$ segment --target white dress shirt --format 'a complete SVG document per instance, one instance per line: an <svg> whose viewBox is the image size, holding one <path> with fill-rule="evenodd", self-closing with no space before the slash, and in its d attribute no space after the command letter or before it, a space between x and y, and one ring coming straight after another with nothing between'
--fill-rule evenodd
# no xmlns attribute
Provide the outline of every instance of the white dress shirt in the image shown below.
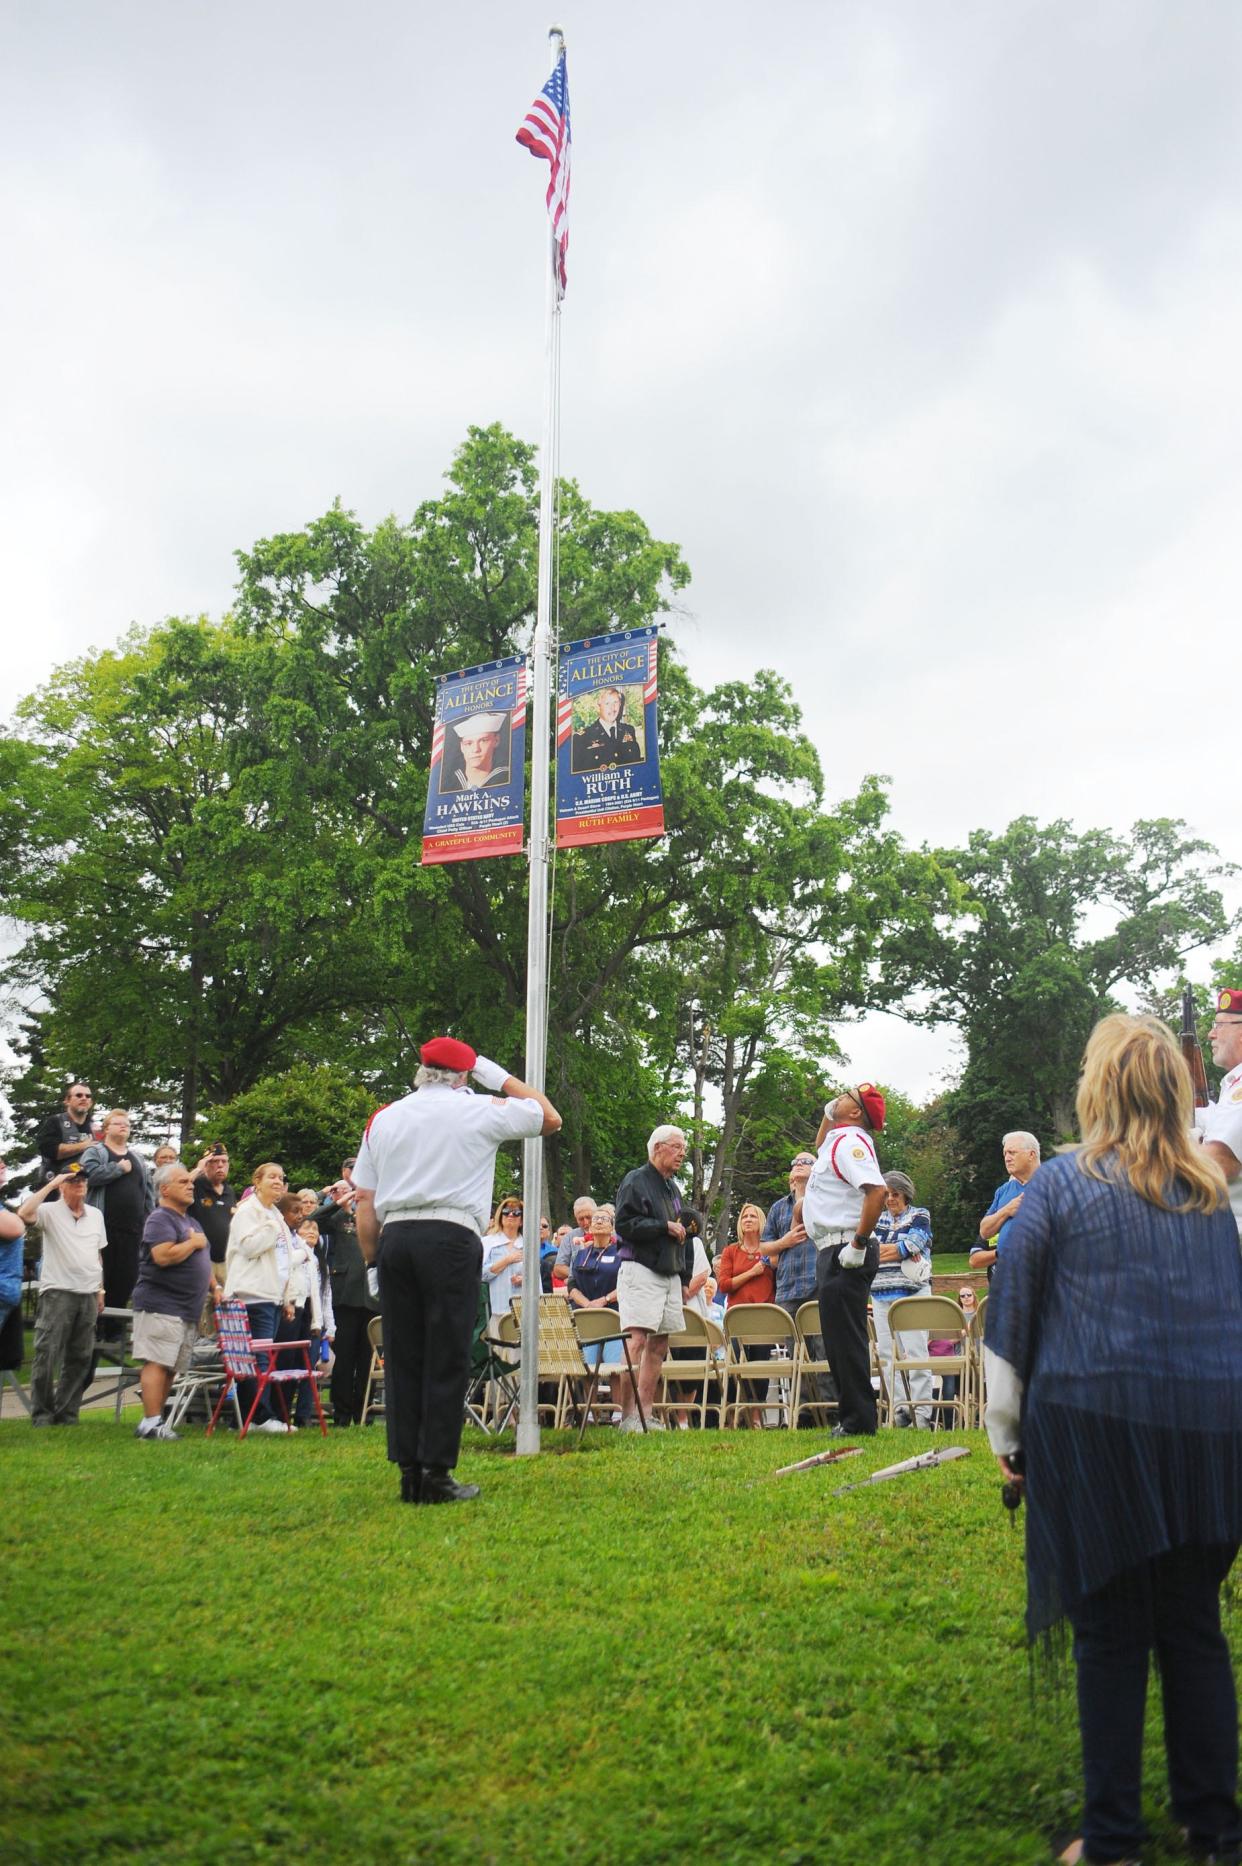
<svg viewBox="0 0 1242 1866"><path fill-rule="evenodd" d="M857 1230L867 1188L885 1183L871 1135L863 1127L851 1125L829 1129L809 1178L803 1200L803 1219L807 1232L818 1242L830 1234Z"/></svg>
<svg viewBox="0 0 1242 1866"><path fill-rule="evenodd" d="M469 1215L481 1236L491 1212L496 1148L506 1141L536 1137L545 1121L541 1105L531 1098L480 1096L444 1083L430 1083L375 1113L368 1125L351 1175L356 1188L373 1192L381 1225L390 1212L450 1207Z"/></svg>

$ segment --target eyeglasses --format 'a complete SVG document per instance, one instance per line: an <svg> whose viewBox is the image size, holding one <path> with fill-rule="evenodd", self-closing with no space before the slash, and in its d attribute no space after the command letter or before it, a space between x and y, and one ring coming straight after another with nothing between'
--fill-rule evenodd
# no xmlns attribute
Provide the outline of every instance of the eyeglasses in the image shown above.
<svg viewBox="0 0 1242 1866"><path fill-rule="evenodd" d="M514 1206L502 1206L500 1213L500 1217L516 1216L523 1217L523 1208Z"/></svg>
<svg viewBox="0 0 1242 1866"><path fill-rule="evenodd" d="M800 1155L791 1162L791 1170L796 1167L805 1166L812 1166L816 1163L815 1156L804 1155Z"/></svg>
<svg viewBox="0 0 1242 1866"><path fill-rule="evenodd" d="M1219 1015L1214 1018L1211 1028L1225 1027L1236 1024L1242 1023L1242 1017L1227 1015L1223 1016Z"/></svg>

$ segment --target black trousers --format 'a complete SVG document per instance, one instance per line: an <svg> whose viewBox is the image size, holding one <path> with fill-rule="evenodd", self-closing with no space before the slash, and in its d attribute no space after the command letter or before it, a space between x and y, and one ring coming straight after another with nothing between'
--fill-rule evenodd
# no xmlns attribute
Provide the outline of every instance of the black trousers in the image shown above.
<svg viewBox="0 0 1242 1866"><path fill-rule="evenodd" d="M457 1464L470 1371L472 1339L478 1313L483 1247L477 1234L467 1228L439 1220L399 1220L383 1226L379 1256L380 1299L384 1325L386 1408L389 1460L404 1468L418 1466L450 1469Z"/></svg>
<svg viewBox="0 0 1242 1866"><path fill-rule="evenodd" d="M334 1359L330 1384L330 1394L334 1423L340 1426L360 1423L370 1365L371 1349L367 1331L373 1312L360 1306L343 1305L335 1309Z"/></svg>
<svg viewBox="0 0 1242 1866"><path fill-rule="evenodd" d="M1162 1693L1171 1806L1175 1821L1188 1829L1193 1846L1231 1857L1242 1841L1237 1795L1238 1715L1230 1652L1220 1624L1220 1587L1237 1554L1235 1547L1182 1546L1126 1573L1072 1610L1085 1793L1083 1833L1088 1860L1106 1862L1136 1855L1142 1842L1141 1780L1144 1716L1150 1651L1156 1652Z"/></svg>
<svg viewBox="0 0 1242 1866"><path fill-rule="evenodd" d="M819 1251L817 1263L817 1292L823 1341L838 1395L840 1426L850 1434L874 1434L877 1429L877 1404L871 1384L867 1312L871 1284L878 1269L879 1247L874 1241L867 1246L864 1264L854 1270L840 1266L838 1243Z"/></svg>

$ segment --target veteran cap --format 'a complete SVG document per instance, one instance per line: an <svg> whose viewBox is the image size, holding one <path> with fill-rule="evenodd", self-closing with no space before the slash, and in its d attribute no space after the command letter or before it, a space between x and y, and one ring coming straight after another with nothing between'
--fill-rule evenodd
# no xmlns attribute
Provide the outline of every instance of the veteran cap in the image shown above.
<svg viewBox="0 0 1242 1866"><path fill-rule="evenodd" d="M448 1037L437 1037L421 1045L420 1054L422 1062L429 1067L435 1067L464 1072L472 1069L477 1059L475 1050L462 1041Z"/></svg>
<svg viewBox="0 0 1242 1866"><path fill-rule="evenodd" d="M1226 988L1219 991L1216 1008L1220 1012L1232 1015L1242 1016L1242 989Z"/></svg>
<svg viewBox="0 0 1242 1866"><path fill-rule="evenodd" d="M876 1132L882 1131L886 1114L886 1106L883 1094L872 1083L862 1083L855 1086L852 1092L865 1114L870 1127Z"/></svg>
<svg viewBox="0 0 1242 1866"><path fill-rule="evenodd" d="M499 733L504 724L505 714L498 712L488 712L472 715L454 723L453 729L459 737L475 737L488 733Z"/></svg>

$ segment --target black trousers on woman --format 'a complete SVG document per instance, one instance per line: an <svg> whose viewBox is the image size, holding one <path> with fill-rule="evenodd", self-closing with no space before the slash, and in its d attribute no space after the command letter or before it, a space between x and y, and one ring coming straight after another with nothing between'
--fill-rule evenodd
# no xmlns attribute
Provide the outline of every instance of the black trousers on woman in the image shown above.
<svg viewBox="0 0 1242 1866"><path fill-rule="evenodd" d="M457 1462L470 1372L472 1339L478 1312L483 1249L478 1235L465 1227L439 1220L400 1220L385 1225L380 1238L379 1277L385 1351L385 1396L389 1459L405 1470L417 1467L451 1470Z"/></svg>
<svg viewBox="0 0 1242 1866"><path fill-rule="evenodd" d="M1237 1792L1239 1718L1229 1649L1220 1626L1220 1588L1238 1552L1236 1546L1181 1546L1123 1575L1072 1610L1085 1795L1083 1834L1087 1859L1104 1863L1136 1855L1142 1842L1141 1769L1145 1704L1150 1653L1154 1650L1159 1665L1172 1814L1197 1850L1231 1858L1242 1845Z"/></svg>

